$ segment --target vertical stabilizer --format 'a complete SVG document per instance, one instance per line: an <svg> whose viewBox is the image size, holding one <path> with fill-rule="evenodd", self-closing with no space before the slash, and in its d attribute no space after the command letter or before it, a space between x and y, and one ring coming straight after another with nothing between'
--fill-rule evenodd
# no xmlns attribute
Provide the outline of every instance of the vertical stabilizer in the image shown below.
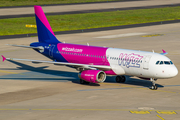
<svg viewBox="0 0 180 120"><path fill-rule="evenodd" d="M42 6L34 6L36 21L37 26L37 30L39 42L44 43L54 44L52 43L56 44L59 43L59 42L55 36L55 35L45 15L41 7Z"/></svg>

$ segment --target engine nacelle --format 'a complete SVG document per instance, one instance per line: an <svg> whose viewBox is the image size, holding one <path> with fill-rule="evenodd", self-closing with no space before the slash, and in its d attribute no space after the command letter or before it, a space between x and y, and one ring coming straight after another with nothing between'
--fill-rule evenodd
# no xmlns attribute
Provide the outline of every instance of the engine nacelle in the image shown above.
<svg viewBox="0 0 180 120"><path fill-rule="evenodd" d="M95 83L101 83L105 81L106 77L106 76L105 72L104 72L100 70L85 70L80 73L78 75L79 78L84 80L88 82Z"/></svg>

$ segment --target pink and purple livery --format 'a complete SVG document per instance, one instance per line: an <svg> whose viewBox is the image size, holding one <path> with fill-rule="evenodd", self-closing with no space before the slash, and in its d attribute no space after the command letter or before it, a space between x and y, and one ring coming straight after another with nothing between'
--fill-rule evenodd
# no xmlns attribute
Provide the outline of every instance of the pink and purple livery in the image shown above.
<svg viewBox="0 0 180 120"><path fill-rule="evenodd" d="M117 75L116 82L125 82L126 78L124 75L132 76L136 76L140 78L151 80L153 84L151 89L156 90L158 86L155 84L155 80L160 79L170 78L175 76L178 74L178 70L172 62L168 57L164 56L167 52L162 49L163 53L158 53L143 51L124 49L113 48L84 45L64 43L60 42L56 37L42 9L40 6L34 6L37 28L38 38L38 42L32 43L28 46L18 45L11 45L13 46L31 48L43 55L51 59L53 61L32 60L28 59L8 58L3 57L3 61L8 60L17 60L34 62L41 63L51 63L55 65L64 65L72 67L78 70L79 72L80 83L84 84L85 83L100 83L106 81L106 75Z"/></svg>

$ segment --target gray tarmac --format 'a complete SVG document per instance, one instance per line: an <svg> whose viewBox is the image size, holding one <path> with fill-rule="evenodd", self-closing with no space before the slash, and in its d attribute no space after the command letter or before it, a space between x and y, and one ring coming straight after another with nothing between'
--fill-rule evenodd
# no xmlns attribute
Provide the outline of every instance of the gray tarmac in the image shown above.
<svg viewBox="0 0 180 120"><path fill-rule="evenodd" d="M32 120L47 120L51 119L74 120L102 120L100 119L109 120L118 120L116 119L127 120L179 120L180 116L180 74L173 78L169 79L160 79L156 82L159 87L158 90L150 90L151 82L133 77L126 76L127 80L125 83L115 83L115 76L108 76L106 81L101 84L97 84L83 85L79 84L79 79L77 75L78 71L64 66L58 66L47 64L35 64L28 62L17 61L13 62L6 61L0 63L0 119L5 120L17 120L21 119ZM151 51L153 50L158 53L161 53L162 48L168 52L167 56L171 59L178 69L180 70L180 39L180 23L171 24L132 28L97 32L82 33L61 35L57 35L58 39L67 43L84 44L88 44L96 46L103 46L146 51ZM46 60L50 60L30 49L7 46L4 44L15 44L28 45L32 42L36 42L38 38L36 37L26 38L0 40L0 54L6 57L27 59Z"/></svg>
<svg viewBox="0 0 180 120"><path fill-rule="evenodd" d="M49 13L63 12L78 11L91 10L108 9L120 8L135 7L141 7L148 6L163 5L176 4L180 3L180 1L178 0L141 0L139 1L133 1L121 2L103 3L99 3L93 4L95 3L89 4L84 4L66 5L48 6L42 6L44 12ZM34 8L32 7L22 7L18 8L1 8L0 11L0 16L17 15L22 15L33 14L34 12Z"/></svg>

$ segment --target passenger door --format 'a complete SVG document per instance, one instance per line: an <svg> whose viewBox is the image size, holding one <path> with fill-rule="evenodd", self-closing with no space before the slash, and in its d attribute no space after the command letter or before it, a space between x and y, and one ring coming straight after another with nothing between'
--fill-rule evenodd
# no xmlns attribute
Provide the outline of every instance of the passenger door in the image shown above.
<svg viewBox="0 0 180 120"><path fill-rule="evenodd" d="M151 58L151 57L152 56L149 55L145 56L144 60L143 69L145 70L149 70L149 62Z"/></svg>

